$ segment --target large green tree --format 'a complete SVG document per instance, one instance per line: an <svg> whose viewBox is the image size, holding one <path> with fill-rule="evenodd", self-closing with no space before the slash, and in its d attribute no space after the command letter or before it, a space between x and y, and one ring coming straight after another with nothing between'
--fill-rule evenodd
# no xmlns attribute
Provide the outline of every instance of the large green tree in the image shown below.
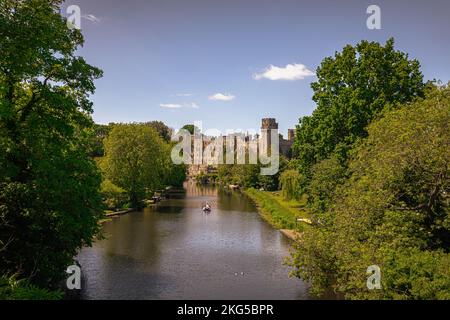
<svg viewBox="0 0 450 320"><path fill-rule="evenodd" d="M305 231L294 258L296 274L312 282L314 290L321 291L330 285L350 298L425 299L450 299L450 275L450 90L449 86L433 90L427 94L427 98L388 112L368 127L368 138L357 146L349 166L351 177L337 189L329 209L317 214L318 225ZM366 269L374 264L381 268L381 290L368 290Z"/></svg>
<svg viewBox="0 0 450 320"><path fill-rule="evenodd" d="M169 128L164 122L160 121L150 121L145 124L153 128L158 132L160 136L165 142L170 143L172 137L173 131L173 129Z"/></svg>
<svg viewBox="0 0 450 320"><path fill-rule="evenodd" d="M311 167L316 163L329 157L335 152L341 161L346 161L348 152L352 146L359 138L367 136L366 126L387 106L410 102L416 98L423 96L424 87L423 78L418 61L409 59L407 54L394 49L394 40L390 38L384 46L375 42L362 41L355 46L348 45L340 52L336 52L334 56L325 58L317 70L317 81L311 85L314 92L313 99L318 106L311 116L301 118L296 131L296 137L294 145L294 155L299 161L300 169L309 177L311 173Z"/></svg>
<svg viewBox="0 0 450 320"><path fill-rule="evenodd" d="M301 195L301 189L304 182L303 176L295 169L288 169L281 173L280 178L280 185L282 192L283 197L287 200L300 199Z"/></svg>
<svg viewBox="0 0 450 320"><path fill-rule="evenodd" d="M99 232L98 221L102 214L99 190L101 179L95 163L88 157L91 129L93 125L90 115L93 109L88 95L94 92L94 80L103 74L100 70L86 63L84 59L76 55L77 48L83 44L83 38L79 30L68 28L65 19L59 14L60 0L1 0L0 5L0 273L30 278L33 283L46 286L54 284L64 276L66 267L73 263L73 257L82 246L91 244L92 238Z"/></svg>
<svg viewBox="0 0 450 320"><path fill-rule="evenodd" d="M106 125L96 124L95 123L93 130L93 135L91 143L91 151L90 153L92 157L102 157L104 154L104 148L103 141L107 136L113 125L113 124Z"/></svg>
<svg viewBox="0 0 450 320"><path fill-rule="evenodd" d="M102 166L107 178L116 185L128 192L131 203L136 208L142 206L142 201L145 197L164 185L169 173L169 147L162 139L156 130L147 125L141 124L115 124L105 142L105 157L102 161Z"/></svg>
<svg viewBox="0 0 450 320"><path fill-rule="evenodd" d="M314 213L318 213L325 212L329 207L331 203L337 187L344 182L347 174L347 168L339 160L335 154L329 158L321 161L311 167L311 178L308 183L306 190L308 197L308 203L310 210Z"/></svg>

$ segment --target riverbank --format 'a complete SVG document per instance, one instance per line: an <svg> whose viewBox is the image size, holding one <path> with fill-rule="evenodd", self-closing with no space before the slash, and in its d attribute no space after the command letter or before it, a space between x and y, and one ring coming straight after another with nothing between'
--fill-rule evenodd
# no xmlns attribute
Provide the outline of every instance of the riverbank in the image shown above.
<svg viewBox="0 0 450 320"><path fill-rule="evenodd" d="M107 217L113 217L123 215L137 210L133 208L128 209L119 211L106 212L105 215Z"/></svg>
<svg viewBox="0 0 450 320"><path fill-rule="evenodd" d="M163 190L155 192L154 196L150 199L143 200L144 205L141 209L152 206L156 205L160 202L167 199L169 197L174 197L172 196L178 197L186 193L185 189L176 188L169 186ZM126 209L117 209L117 211L109 210L105 210L105 218L100 221L102 223L106 221L110 221L112 217L116 217L132 212L140 210L136 208L128 208Z"/></svg>
<svg viewBox="0 0 450 320"><path fill-rule="evenodd" d="M105 223L102 229L104 237L94 242L92 247L86 247L81 250L76 259L82 267L83 281L79 299L86 300L152 300L183 299L191 300L206 299L224 300L231 299L246 300L309 299L309 284L297 278L288 277L291 268L284 263L292 248L292 242L281 236L280 232L255 214L255 208L250 198L237 191L226 192L216 186L202 186L192 183L186 185L186 194L181 198L169 198L156 206L115 218L113 223ZM200 209L207 201L214 207L210 215L203 214ZM103 270L109 270L106 278Z"/></svg>
<svg viewBox="0 0 450 320"><path fill-rule="evenodd" d="M294 241L298 241L301 239L302 235L303 234L295 230L283 229L278 230L286 237Z"/></svg>
<svg viewBox="0 0 450 320"><path fill-rule="evenodd" d="M298 222L299 219L307 220L310 218L306 208L306 200L298 201L293 200L289 201L284 200L282 196L277 192L260 191L252 188L243 191L256 205L261 216L270 224L281 232L287 237L293 240L298 240L303 230L308 227L308 224L302 222Z"/></svg>

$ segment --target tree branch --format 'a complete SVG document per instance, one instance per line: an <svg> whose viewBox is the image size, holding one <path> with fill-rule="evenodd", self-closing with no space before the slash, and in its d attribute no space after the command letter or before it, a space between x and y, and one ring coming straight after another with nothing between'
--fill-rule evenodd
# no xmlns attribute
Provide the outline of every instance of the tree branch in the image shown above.
<svg viewBox="0 0 450 320"><path fill-rule="evenodd" d="M15 237L11 236L6 243L6 245L5 243L1 249L0 247L0 252L1 252L5 251L10 244L14 241L14 238Z"/></svg>

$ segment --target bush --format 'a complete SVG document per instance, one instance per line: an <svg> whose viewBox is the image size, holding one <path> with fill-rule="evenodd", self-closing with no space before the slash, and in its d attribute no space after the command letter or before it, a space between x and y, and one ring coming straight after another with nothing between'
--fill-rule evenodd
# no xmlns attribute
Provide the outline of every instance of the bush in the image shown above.
<svg viewBox="0 0 450 320"><path fill-rule="evenodd" d="M46 289L42 289L30 284L28 280L25 279L21 280L16 280L15 277L0 276L0 300L58 300L62 299L63 295L61 291L50 291Z"/></svg>
<svg viewBox="0 0 450 320"><path fill-rule="evenodd" d="M125 190L115 185L109 180L105 179L102 183L101 187L101 191L105 205L107 206L107 208L112 210L120 208L124 208L128 201L128 196Z"/></svg>

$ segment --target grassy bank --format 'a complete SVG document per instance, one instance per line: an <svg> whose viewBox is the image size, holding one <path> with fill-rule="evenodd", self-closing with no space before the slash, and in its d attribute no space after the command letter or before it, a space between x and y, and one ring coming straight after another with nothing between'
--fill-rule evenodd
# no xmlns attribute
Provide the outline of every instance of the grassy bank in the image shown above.
<svg viewBox="0 0 450 320"><path fill-rule="evenodd" d="M260 213L263 218L277 229L285 229L301 231L307 226L302 223L297 224L295 219L302 218L308 218L309 216L306 210L306 200L296 201L297 200L288 201L284 200L282 196L277 192L272 192L260 191L252 188L244 190L244 193L252 199L258 207Z"/></svg>

